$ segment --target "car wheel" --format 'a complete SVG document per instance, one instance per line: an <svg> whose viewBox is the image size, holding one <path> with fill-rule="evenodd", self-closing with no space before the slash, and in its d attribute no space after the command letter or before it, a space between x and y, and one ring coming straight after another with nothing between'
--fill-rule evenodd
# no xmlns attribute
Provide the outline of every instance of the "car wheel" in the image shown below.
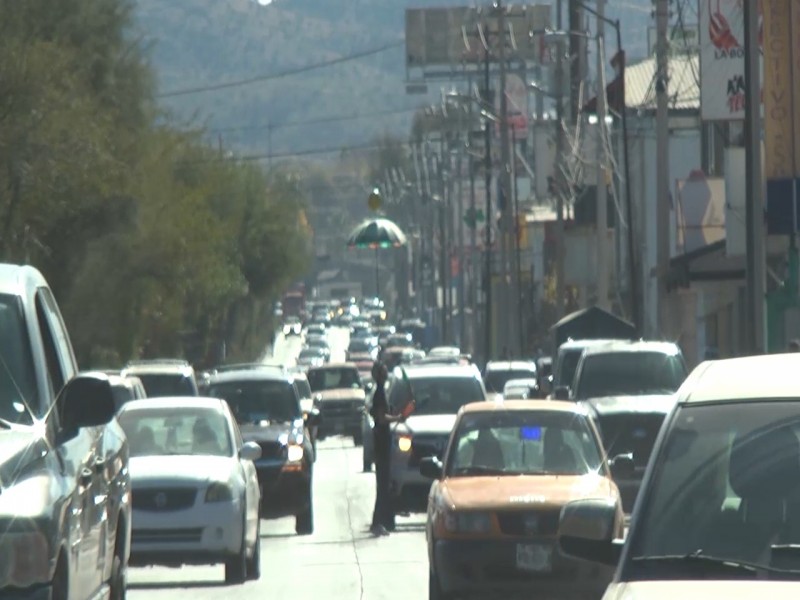
<svg viewBox="0 0 800 600"><path fill-rule="evenodd" d="M307 508L296 516L296 533L299 535L308 535L312 534L314 530L313 511L313 499L311 491L309 490L307 502Z"/></svg>
<svg viewBox="0 0 800 600"><path fill-rule="evenodd" d="M256 538L253 550L253 554L251 558L247 560L246 569L246 580L258 580L260 576L260 519L257 527Z"/></svg>
<svg viewBox="0 0 800 600"><path fill-rule="evenodd" d="M429 591L428 596L429 600L454 600L455 596L451 594L445 594L442 590L438 578L433 571L429 571Z"/></svg>
<svg viewBox="0 0 800 600"><path fill-rule="evenodd" d="M109 600L125 600L127 589L127 569L122 556L124 545L122 539L117 539L115 547L111 574L109 582L110 591Z"/></svg>
<svg viewBox="0 0 800 600"><path fill-rule="evenodd" d="M225 584L241 584L247 579L247 564L246 543L245 526L243 523L242 534L242 541L240 550L238 554L225 561Z"/></svg>

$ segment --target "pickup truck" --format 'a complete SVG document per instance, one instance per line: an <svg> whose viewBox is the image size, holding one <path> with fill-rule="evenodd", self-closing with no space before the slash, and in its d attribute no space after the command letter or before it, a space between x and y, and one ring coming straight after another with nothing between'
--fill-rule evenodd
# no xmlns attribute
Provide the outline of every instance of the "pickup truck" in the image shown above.
<svg viewBox="0 0 800 600"><path fill-rule="evenodd" d="M108 375L99 372L78 374L74 353L57 305L44 277L33 267L0 264L0 566L0 597L64 600L98 598L123 599L126 592L126 576L130 544L130 481L128 471L128 447L124 433L116 420L114 398Z"/></svg>

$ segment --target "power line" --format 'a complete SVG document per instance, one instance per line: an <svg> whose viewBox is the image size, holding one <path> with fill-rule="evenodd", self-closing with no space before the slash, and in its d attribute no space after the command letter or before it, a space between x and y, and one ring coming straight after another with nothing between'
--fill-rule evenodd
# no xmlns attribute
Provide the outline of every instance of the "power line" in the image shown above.
<svg viewBox="0 0 800 600"><path fill-rule="evenodd" d="M284 70L273 73L260 75L245 79L189 88L175 90L157 95L158 98L166 98L237 87L303 73L355 60L380 53L392 48L402 46L405 42L400 40L374 48L329 60Z"/></svg>
<svg viewBox="0 0 800 600"><path fill-rule="evenodd" d="M420 107L407 107L405 108L389 109L381 111L348 115L338 115L323 117L317 119L289 121L276 123L265 123L255 124L248 126L242 126L215 128L209 130L209 133L223 133L241 131L254 131L266 129L276 130L293 126L299 126L341 122L381 116L386 116L414 112L420 109Z"/></svg>

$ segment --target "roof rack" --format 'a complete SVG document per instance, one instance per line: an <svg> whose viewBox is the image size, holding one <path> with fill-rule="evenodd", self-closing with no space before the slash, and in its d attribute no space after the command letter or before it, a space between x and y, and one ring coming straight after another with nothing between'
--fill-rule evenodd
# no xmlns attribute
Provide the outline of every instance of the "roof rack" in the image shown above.
<svg viewBox="0 0 800 600"><path fill-rule="evenodd" d="M128 361L126 367L137 366L160 365L192 366L186 359L181 359L167 358L169 359L141 359Z"/></svg>

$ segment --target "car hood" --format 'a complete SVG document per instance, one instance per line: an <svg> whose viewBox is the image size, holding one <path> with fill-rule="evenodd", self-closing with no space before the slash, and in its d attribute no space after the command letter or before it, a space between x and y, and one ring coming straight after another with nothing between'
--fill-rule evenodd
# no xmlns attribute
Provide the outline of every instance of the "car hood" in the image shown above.
<svg viewBox="0 0 800 600"><path fill-rule="evenodd" d="M316 393L322 401L331 400L365 400L366 396L364 390L360 388L343 388L339 389L324 390Z"/></svg>
<svg viewBox="0 0 800 600"><path fill-rule="evenodd" d="M449 434L454 426L456 419L456 414L447 414L443 415L412 415L407 418L405 422L398 425L397 431L415 434Z"/></svg>
<svg viewBox="0 0 800 600"><path fill-rule="evenodd" d="M616 396L592 398L581 401L590 407L600 416L625 413L634 413L647 414L652 413L667 414L672 409L676 402L676 394L662 395Z"/></svg>
<svg viewBox="0 0 800 600"><path fill-rule="evenodd" d="M619 497L616 487L608 478L597 475L586 475L580 476L532 475L530 476L503 476L459 477L447 478L442 484L444 496L452 507L459 510L510 509L527 510L538 507L562 506L570 501L587 498Z"/></svg>
<svg viewBox="0 0 800 600"><path fill-rule="evenodd" d="M678 598L685 600L705 600L709 598L724 598L728 600L742 600L762 597L783 598L797 597L800 592L800 582L764 581L748 581L744 580L728 581L695 580L689 581L667 581L661 580L626 583L616 583L609 586L604 596L604 600L671 600Z"/></svg>
<svg viewBox="0 0 800 600"><path fill-rule="evenodd" d="M212 481L228 481L233 471L236 460L232 457L222 457L202 455L152 456L131 457L129 463L132 484L134 487L153 484L190 484L195 485Z"/></svg>
<svg viewBox="0 0 800 600"><path fill-rule="evenodd" d="M265 442L275 442L279 441L284 443L284 437L287 442L296 435L297 431L293 424L285 423L271 424L266 426L262 425L242 423L239 426L242 437L244 441Z"/></svg>

